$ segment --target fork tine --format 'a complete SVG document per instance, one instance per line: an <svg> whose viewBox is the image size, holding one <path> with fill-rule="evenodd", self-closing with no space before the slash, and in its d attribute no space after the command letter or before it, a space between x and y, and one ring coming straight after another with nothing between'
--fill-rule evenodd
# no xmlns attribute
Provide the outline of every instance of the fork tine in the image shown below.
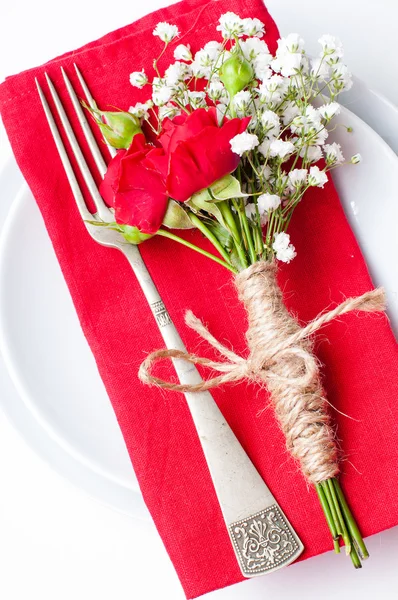
<svg viewBox="0 0 398 600"><path fill-rule="evenodd" d="M84 180L87 186L94 203L99 216L104 221L109 221L109 210L105 205L101 196L100 195L96 184L81 150L69 120L56 90L50 78L46 72L45 76L56 108L68 139Z"/></svg>
<svg viewBox="0 0 398 600"><path fill-rule="evenodd" d="M79 69L75 62L74 64L75 70L80 83L84 92L88 105L92 108L97 108L96 103ZM106 145L112 158L117 154L117 150L111 146L107 142Z"/></svg>
<svg viewBox="0 0 398 600"><path fill-rule="evenodd" d="M100 151L81 106L80 102L72 85L63 67L60 68L70 97L74 108L90 149L99 172L102 179L107 171L107 166Z"/></svg>
<svg viewBox="0 0 398 600"><path fill-rule="evenodd" d="M54 140L64 168L81 216L84 221L93 220L93 216L87 209L84 198L74 172L57 126L54 120L53 116L42 89L36 77L36 84L43 108Z"/></svg>

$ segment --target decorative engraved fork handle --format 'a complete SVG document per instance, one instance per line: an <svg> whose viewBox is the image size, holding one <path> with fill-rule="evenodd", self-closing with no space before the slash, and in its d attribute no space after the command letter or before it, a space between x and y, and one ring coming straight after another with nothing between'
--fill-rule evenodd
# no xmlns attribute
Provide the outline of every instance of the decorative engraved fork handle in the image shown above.
<svg viewBox="0 0 398 600"><path fill-rule="evenodd" d="M185 397L201 443L216 493L241 571L245 577L253 577L279 568L294 561L304 549L302 544L289 522L242 447L220 411L210 393L206 392L186 393ZM140 254L138 247L127 244L122 250L131 265L153 313L167 348L171 348L186 351L185 347L172 321ZM201 382L201 377L195 366L184 361L174 360L174 365L180 382L193 384Z"/></svg>

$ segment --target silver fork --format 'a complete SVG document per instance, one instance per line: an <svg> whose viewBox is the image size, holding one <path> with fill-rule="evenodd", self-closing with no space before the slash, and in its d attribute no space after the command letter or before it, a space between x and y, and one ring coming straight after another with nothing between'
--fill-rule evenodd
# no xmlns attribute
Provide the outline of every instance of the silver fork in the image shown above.
<svg viewBox="0 0 398 600"><path fill-rule="evenodd" d="M304 547L278 504L240 444L218 408L210 393L206 391L199 393L186 393L185 397L200 440L224 519L241 571L245 577L252 577L278 569L294 561L303 551ZM114 222L114 216L102 199L79 145L62 103L49 76L45 74L50 93L82 175L95 205L96 211L93 215L87 207L50 108L40 84L36 82L41 101L57 148L81 216L91 237L100 244L121 251L129 262L141 287L167 347L184 351L185 347L172 321L140 254L139 247L127 243L121 234L111 229L91 224L87 221ZM63 77L75 111L101 177L106 173L107 166L99 149L70 80L62 68ZM196 384L202 380L195 366L180 360L174 360L174 366L181 384ZM80 72L75 64L77 73L88 104L94 107L94 101ZM109 148L111 155L115 153L114 148Z"/></svg>

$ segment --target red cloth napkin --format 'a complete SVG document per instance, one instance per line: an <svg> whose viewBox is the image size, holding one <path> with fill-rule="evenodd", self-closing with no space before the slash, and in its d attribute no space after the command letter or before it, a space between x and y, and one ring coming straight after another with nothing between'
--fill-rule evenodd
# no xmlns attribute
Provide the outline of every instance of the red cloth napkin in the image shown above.
<svg viewBox="0 0 398 600"><path fill-rule="evenodd" d="M79 66L100 106L115 105L125 109L146 95L129 86L129 72L145 67L148 71L160 44L151 31L160 20L177 24L182 34L179 42L190 43L194 51L216 36L215 26L221 14L231 10L243 17L257 17L266 24L266 41L274 52L279 31L260 0L187 0L148 16L76 51L56 59L46 65L9 78L0 88L1 114L20 167L38 203L81 322L118 419L145 500L189 599L242 580L219 508L199 442L182 395L164 392L143 386L137 378L138 366L148 351L162 346L162 341L130 267L120 253L99 246L90 239L79 216L38 99L33 77L43 82L44 69L50 73L74 121L59 69L63 65L76 85L72 62ZM349 314L330 324L318 337L317 352L324 365L324 379L330 403L356 420L334 413L344 456L342 482L364 536L398 524L398 360L397 347L386 317L368 314ZM290 265L281 267L280 280L288 306L305 322L347 296L359 295L373 287L363 257L347 222L332 183L308 195L294 216L290 235L299 255ZM284 448L284 441L270 409L257 416L268 400L264 392L244 383L215 390L213 395L235 433L288 516L305 546L304 559L331 549L331 538L314 489L309 489ZM141 245L143 257L189 350L198 350L198 338L184 326L184 312L189 307L205 321L213 334L244 354L246 319L227 270L161 237ZM192 233L197 242L205 244L198 234Z"/></svg>

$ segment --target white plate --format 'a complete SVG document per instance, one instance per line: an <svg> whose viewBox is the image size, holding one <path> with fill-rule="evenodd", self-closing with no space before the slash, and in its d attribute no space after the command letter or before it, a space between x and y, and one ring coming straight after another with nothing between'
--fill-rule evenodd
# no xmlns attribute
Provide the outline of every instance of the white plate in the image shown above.
<svg viewBox="0 0 398 600"><path fill-rule="evenodd" d="M5 173L0 179L2 185L9 182L9 189L20 188L2 234L0 253L0 336L3 355L21 398L20 411L7 406L7 397L0 400L8 413L13 412L13 421L26 440L64 476L99 500L131 515L143 517L147 515L115 417L80 326L39 212L28 188L10 184L12 175ZM332 136L343 144L347 156L360 151L364 164L337 169L335 179L343 204L364 252L376 284L385 284L390 301L390 316L398 325L398 275L394 262L398 252L396 229L398 218L395 174L398 168L398 158L384 141L356 116L344 109L340 120L353 127L354 133L348 134L341 128Z"/></svg>

